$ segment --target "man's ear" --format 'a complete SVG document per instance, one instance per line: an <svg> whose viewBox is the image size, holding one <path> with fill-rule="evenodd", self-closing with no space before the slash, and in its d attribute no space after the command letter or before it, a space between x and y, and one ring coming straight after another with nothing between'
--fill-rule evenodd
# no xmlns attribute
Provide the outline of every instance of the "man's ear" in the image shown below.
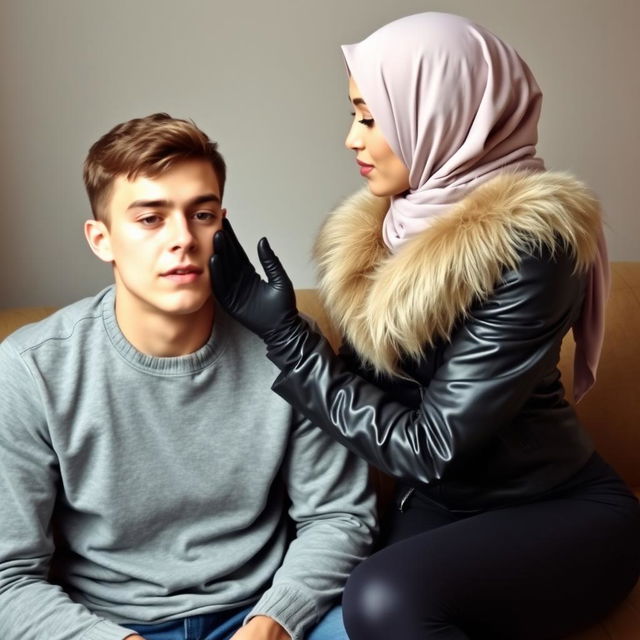
<svg viewBox="0 0 640 640"><path fill-rule="evenodd" d="M113 262L113 256L111 247L109 230L103 222L92 219L85 221L84 228L85 236L90 247L94 254L101 260L109 263Z"/></svg>
<svg viewBox="0 0 640 640"><path fill-rule="evenodd" d="M223 218L225 218L227 214L227 210L228 209L225 208L221 209L221 214Z"/></svg>

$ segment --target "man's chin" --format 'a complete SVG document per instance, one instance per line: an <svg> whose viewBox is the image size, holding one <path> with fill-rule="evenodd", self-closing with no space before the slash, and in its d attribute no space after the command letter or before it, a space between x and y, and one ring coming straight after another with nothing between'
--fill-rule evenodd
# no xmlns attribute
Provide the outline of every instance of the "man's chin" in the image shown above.
<svg viewBox="0 0 640 640"><path fill-rule="evenodd" d="M210 296L205 300L189 304L188 303L171 306L166 309L166 314L174 316L188 316L197 315L201 313L206 313L210 311L212 303Z"/></svg>
<svg viewBox="0 0 640 640"><path fill-rule="evenodd" d="M158 311L169 316L185 316L196 315L200 313L206 313L210 310L212 303L212 297L211 293L197 295L184 295L172 296L164 300L156 301L156 307Z"/></svg>

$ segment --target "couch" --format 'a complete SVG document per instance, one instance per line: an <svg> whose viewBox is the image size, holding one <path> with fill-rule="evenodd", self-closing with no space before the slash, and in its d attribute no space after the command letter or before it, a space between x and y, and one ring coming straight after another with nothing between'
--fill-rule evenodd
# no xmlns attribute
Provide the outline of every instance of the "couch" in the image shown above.
<svg viewBox="0 0 640 640"><path fill-rule="evenodd" d="M585 427L590 433L598 450L640 497L640 262L613 262L612 267L612 290L608 305L606 336L596 385L577 407L577 411ZM627 599L600 624L572 636L569 640L640 640L640 582ZM31 307L26 308L0 309L0 340L21 325L41 319L54 311L55 307ZM336 347L340 338L331 325L313 289L301 289L296 292L300 310L316 319L325 334ZM572 364L574 345L569 334L563 342L560 365L566 389L572 389ZM374 482L383 499L390 494L390 481L377 472L372 471Z"/></svg>

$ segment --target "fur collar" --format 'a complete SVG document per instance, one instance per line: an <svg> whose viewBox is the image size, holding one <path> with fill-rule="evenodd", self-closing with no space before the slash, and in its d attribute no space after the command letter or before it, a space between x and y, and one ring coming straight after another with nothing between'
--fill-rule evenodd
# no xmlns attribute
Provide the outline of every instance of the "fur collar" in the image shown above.
<svg viewBox="0 0 640 640"><path fill-rule="evenodd" d="M426 346L441 338L448 338L456 321L467 312L474 300L488 298L505 268L517 268L519 252L546 246L554 250L558 245L567 247L575 258L577 271L585 271L595 258L601 217L597 201L580 182L564 173L505 173L478 187L425 230L413 238L396 254L391 254L382 241L382 222L388 208L388 199L374 196L365 188L347 200L327 218L316 241L314 251L318 266L320 296L332 319L363 359L380 372L398 374L398 360L406 355L419 357Z"/></svg>

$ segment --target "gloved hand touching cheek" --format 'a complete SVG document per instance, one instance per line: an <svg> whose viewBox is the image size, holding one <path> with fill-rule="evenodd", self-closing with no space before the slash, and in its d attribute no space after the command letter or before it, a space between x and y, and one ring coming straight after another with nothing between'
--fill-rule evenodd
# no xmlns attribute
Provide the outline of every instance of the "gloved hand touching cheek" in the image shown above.
<svg viewBox="0 0 640 640"><path fill-rule="evenodd" d="M266 238L262 238L258 244L258 255L268 280L264 281L256 271L236 236L229 221L225 218L223 222L223 228L214 235L214 253L210 260L211 282L214 294L221 306L235 319L264 340L269 345L281 344L299 333L300 329L306 325L298 314L293 286L288 276L277 257L273 252Z"/></svg>

